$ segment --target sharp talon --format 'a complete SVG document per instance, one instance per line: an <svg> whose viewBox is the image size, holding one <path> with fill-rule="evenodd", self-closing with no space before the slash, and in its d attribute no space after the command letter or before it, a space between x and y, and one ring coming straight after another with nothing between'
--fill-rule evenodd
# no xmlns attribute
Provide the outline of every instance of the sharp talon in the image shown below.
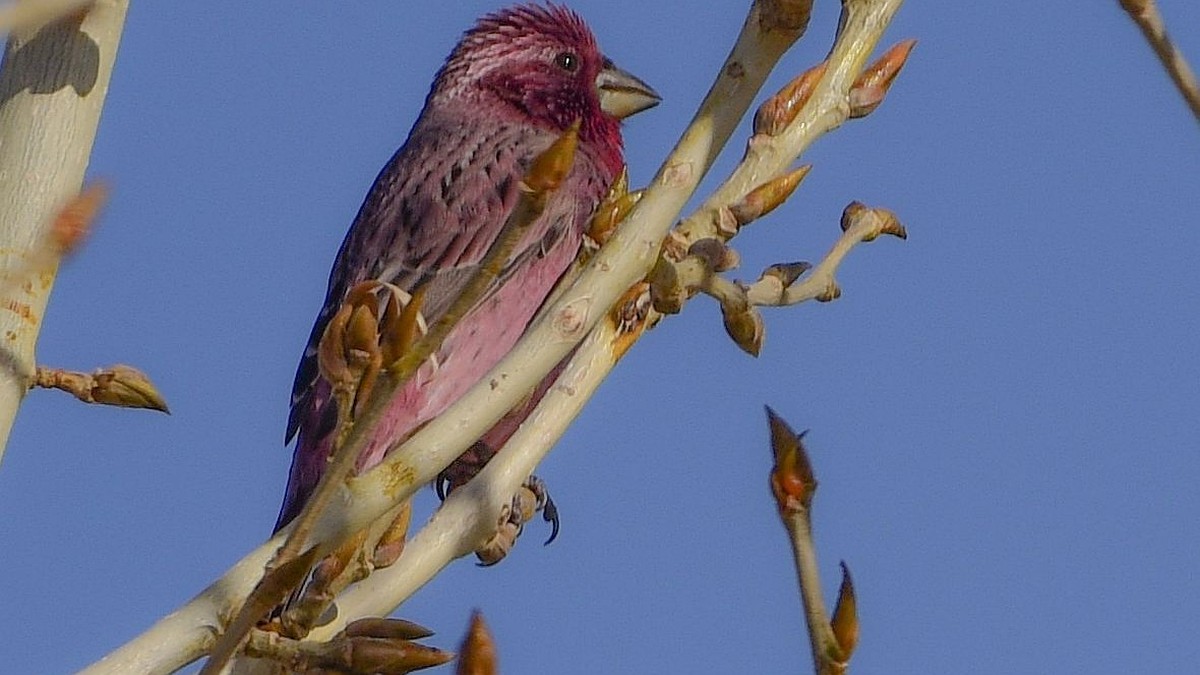
<svg viewBox="0 0 1200 675"><path fill-rule="evenodd" d="M448 487L450 482L449 478L443 475L439 475L435 480L434 484L436 493L440 501L445 501L448 493L446 488Z"/></svg>
<svg viewBox="0 0 1200 675"><path fill-rule="evenodd" d="M545 498L542 510L542 517L545 522L551 523L552 527L552 531L548 539L544 542L544 546L553 542L559 534L560 523L558 509L548 493L542 492Z"/></svg>

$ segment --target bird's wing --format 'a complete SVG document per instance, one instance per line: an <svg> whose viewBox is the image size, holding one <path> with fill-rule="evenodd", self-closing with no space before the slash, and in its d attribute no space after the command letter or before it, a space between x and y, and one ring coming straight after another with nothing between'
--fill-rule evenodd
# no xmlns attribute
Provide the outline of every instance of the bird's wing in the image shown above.
<svg viewBox="0 0 1200 675"><path fill-rule="evenodd" d="M315 322L295 377L285 443L293 439L303 422L325 418L317 413L325 403L316 396L318 378L317 348L327 324L340 307L348 291L363 280L376 279L392 283L411 293L418 285L424 288L422 312L429 323L437 320L455 298L498 235L517 200L517 186L536 153L546 147L554 136L528 127L499 125L484 131L475 124L435 127L417 124L405 145L394 155L376 179L340 249L331 272L326 298ZM531 243L515 253L509 267L545 246L546 242L570 224L563 222L543 223ZM505 278L503 271L496 285Z"/></svg>

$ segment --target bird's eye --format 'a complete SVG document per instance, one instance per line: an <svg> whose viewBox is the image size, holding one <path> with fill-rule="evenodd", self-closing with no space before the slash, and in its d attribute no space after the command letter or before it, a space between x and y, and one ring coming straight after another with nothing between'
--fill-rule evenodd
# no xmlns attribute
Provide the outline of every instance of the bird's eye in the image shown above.
<svg viewBox="0 0 1200 675"><path fill-rule="evenodd" d="M572 73L579 69L579 58L576 54L569 52L561 52L555 56L555 64L564 71Z"/></svg>

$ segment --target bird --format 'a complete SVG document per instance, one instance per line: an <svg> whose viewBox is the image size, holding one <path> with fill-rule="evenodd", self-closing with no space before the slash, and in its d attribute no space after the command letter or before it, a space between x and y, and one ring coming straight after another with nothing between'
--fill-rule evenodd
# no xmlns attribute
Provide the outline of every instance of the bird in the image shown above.
<svg viewBox="0 0 1200 675"><path fill-rule="evenodd" d="M658 104L661 99L652 87L619 67L601 51L591 30L577 13L559 4L520 4L486 14L465 32L436 74L421 111L406 140L378 174L335 256L323 304L315 321L294 379L285 441L296 440L285 493L274 531L280 531L300 513L326 469L338 417L331 386L318 369L318 346L326 328L352 288L363 281L382 281L411 293L421 288L421 313L430 325L446 311L498 236L518 197L519 184L534 159L572 126L578 125L578 148L569 175L519 242L495 281L446 337L436 355L437 367L423 367L393 395L354 467L360 473L380 463L386 452L440 414L478 382L516 343L580 250L589 217L624 167L621 120ZM512 435L533 406L527 401L476 442L465 471L473 472ZM533 402L545 391L549 378L529 398Z"/></svg>

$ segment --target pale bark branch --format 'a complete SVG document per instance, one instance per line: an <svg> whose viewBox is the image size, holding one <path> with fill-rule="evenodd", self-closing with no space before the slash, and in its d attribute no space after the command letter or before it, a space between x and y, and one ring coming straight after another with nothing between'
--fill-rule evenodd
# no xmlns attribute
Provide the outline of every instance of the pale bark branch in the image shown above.
<svg viewBox="0 0 1200 675"><path fill-rule="evenodd" d="M43 243L57 213L79 193L107 91L127 8L127 0L100 0L84 11L43 26L23 27L10 33L0 71L0 239L6 243L0 257L0 337L0 459L3 453L17 410L35 372L35 345L57 270L57 258L31 266L41 254Z"/></svg>
<svg viewBox="0 0 1200 675"><path fill-rule="evenodd" d="M600 323L625 292L645 275L657 259L662 239L735 127L776 61L800 34L800 28L763 28L763 2L756 2L737 43L695 118L633 211L546 314L530 328L512 352L459 401L398 448L393 448L381 465L339 487L338 497L315 525L309 543L333 541L372 522L426 484L515 405L587 335L587 340L529 419L475 480L453 493L427 529L417 534L394 567L377 572L339 597L339 621L390 611L450 560L468 553L495 530L500 509L559 437L613 365L615 326ZM278 535L254 551L191 602L86 671L90 673L168 672L191 661L209 649L229 612L246 597L283 535ZM834 50L835 59L846 59L822 85L821 109L780 136L793 145L779 147L770 166L786 167L815 136L837 126L846 114L849 86L902 0L847 0L843 29ZM386 603L369 591L397 583L398 590L387 589Z"/></svg>
<svg viewBox="0 0 1200 675"><path fill-rule="evenodd" d="M768 407L767 412L771 446L774 462L770 475L770 484L780 518L788 533L798 578L801 599L815 672L819 675L843 675L858 641L858 622L854 592L847 566L843 563L843 579L839 592L837 606L832 618L826 608L821 589L821 581L811 522L812 506L818 484L803 442L804 433L796 434L784 420Z"/></svg>
<svg viewBox="0 0 1200 675"><path fill-rule="evenodd" d="M48 23L83 10L95 0L13 0L0 7L0 32L35 30Z"/></svg>
<svg viewBox="0 0 1200 675"><path fill-rule="evenodd" d="M441 508L407 545L401 558L391 567L375 571L370 577L344 592L337 600L339 615L336 621L313 632L313 640L332 635L346 622L357 617L388 613L419 589L450 562L471 552L494 532L503 507L522 483L554 445L609 373L627 346L617 347L625 330L617 316L610 312L608 318L596 326L579 348L562 374L535 410L504 447L471 482L451 494ZM860 225L856 219L843 238L867 239L875 222ZM883 2L878 10L888 12L887 19L898 7L900 2ZM860 26L872 25L877 40L887 22L855 23ZM841 258L837 256L821 272L831 276ZM868 55L874 42L865 43Z"/></svg>
<svg viewBox="0 0 1200 675"><path fill-rule="evenodd" d="M1164 20L1154 0L1120 0L1121 6L1140 29L1197 120L1200 121L1200 87L1195 74L1180 50L1171 40L1167 33Z"/></svg>

